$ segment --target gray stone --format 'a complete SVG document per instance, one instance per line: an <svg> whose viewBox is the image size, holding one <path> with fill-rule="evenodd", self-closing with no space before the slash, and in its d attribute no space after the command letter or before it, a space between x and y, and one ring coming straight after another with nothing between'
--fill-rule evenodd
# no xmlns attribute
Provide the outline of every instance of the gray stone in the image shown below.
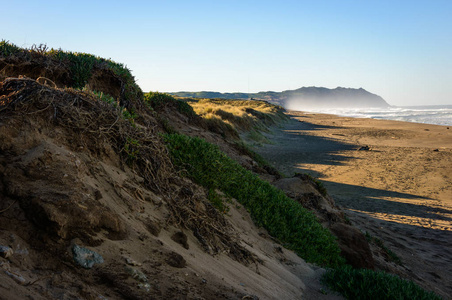
<svg viewBox="0 0 452 300"><path fill-rule="evenodd" d="M0 245L0 256L4 258L6 258L10 257L14 253L13 249L7 246Z"/></svg>
<svg viewBox="0 0 452 300"><path fill-rule="evenodd" d="M133 268L129 266L126 266L125 269L128 274L134 279L136 280L144 283L148 283L148 281L147 277L144 273L137 269Z"/></svg>
<svg viewBox="0 0 452 300"><path fill-rule="evenodd" d="M103 257L99 254L94 251L81 247L76 244L74 244L72 248L73 255L73 259L81 266L87 269L93 268L94 264L100 264L104 262Z"/></svg>

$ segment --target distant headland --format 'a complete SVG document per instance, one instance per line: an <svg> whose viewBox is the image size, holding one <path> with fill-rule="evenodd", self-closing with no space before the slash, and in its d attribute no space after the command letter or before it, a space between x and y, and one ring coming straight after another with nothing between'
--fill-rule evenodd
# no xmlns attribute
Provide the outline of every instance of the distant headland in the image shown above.
<svg viewBox="0 0 452 300"><path fill-rule="evenodd" d="M386 107L391 106L381 97L371 93L361 88L357 89L338 87L334 89L330 89L322 87L302 87L295 90L288 90L280 92L275 92L271 91L254 93L224 93L208 91L194 92L176 92L170 94L181 97L202 98L242 99L249 99L264 100L274 104L280 105L288 109L299 110L317 108L347 108Z"/></svg>

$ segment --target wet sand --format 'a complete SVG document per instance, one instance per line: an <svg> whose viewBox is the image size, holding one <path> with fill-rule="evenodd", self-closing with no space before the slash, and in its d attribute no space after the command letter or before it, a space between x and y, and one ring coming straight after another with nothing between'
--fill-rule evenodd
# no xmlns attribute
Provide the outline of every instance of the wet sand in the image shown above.
<svg viewBox="0 0 452 300"><path fill-rule="evenodd" d="M273 142L254 149L287 176L292 176L295 172L308 173L321 180L338 205L342 207L353 224L362 230L384 241L384 244L401 258L402 266L385 262L381 257L379 267L411 279L448 299L452 293L452 127L393 121L339 117L334 115L291 112L292 121L266 135ZM362 147L370 150L358 150Z"/></svg>

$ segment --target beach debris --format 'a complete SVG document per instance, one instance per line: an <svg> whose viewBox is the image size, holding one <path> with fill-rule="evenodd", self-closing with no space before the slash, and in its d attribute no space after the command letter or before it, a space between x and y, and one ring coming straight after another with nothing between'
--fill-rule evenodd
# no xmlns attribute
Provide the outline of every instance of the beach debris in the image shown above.
<svg viewBox="0 0 452 300"><path fill-rule="evenodd" d="M13 255L14 252L13 249L7 246L0 245L0 256L4 258L7 258Z"/></svg>
<svg viewBox="0 0 452 300"><path fill-rule="evenodd" d="M94 264L100 264L104 262L103 258L101 255L94 251L81 247L76 244L74 244L72 248L73 255L73 259L81 266L87 269L93 268Z"/></svg>
<svg viewBox="0 0 452 300"><path fill-rule="evenodd" d="M439 149L435 149L432 151L439 152Z"/></svg>
<svg viewBox="0 0 452 300"><path fill-rule="evenodd" d="M369 151L372 149L367 145L363 146L362 146L357 150L360 151Z"/></svg>

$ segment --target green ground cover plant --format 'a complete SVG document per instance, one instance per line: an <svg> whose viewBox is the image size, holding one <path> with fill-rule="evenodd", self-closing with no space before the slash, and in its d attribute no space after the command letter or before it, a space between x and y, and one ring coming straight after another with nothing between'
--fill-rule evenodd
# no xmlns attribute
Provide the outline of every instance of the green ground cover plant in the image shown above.
<svg viewBox="0 0 452 300"><path fill-rule="evenodd" d="M174 163L186 172L187 176L210 190L219 189L226 195L237 199L250 213L257 225L266 228L270 234L278 239L288 248L293 250L301 257L308 261L324 266L335 267L343 264L345 260L339 255L340 251L335 239L327 229L323 228L314 215L299 204L286 196L282 191L277 189L240 165L221 152L218 147L198 138L193 138L179 134L169 134L164 137Z"/></svg>
<svg viewBox="0 0 452 300"><path fill-rule="evenodd" d="M427 292L413 282L402 279L394 275L387 274L387 273L364 269L354 269L349 266L343 266L338 268L329 270L324 276L322 280L333 290L338 292L348 299L360 300L361 299L366 300L371 299L380 300L391 300L395 299L406 300L412 300L416 299L421 300L439 300L441 298L432 292Z"/></svg>

